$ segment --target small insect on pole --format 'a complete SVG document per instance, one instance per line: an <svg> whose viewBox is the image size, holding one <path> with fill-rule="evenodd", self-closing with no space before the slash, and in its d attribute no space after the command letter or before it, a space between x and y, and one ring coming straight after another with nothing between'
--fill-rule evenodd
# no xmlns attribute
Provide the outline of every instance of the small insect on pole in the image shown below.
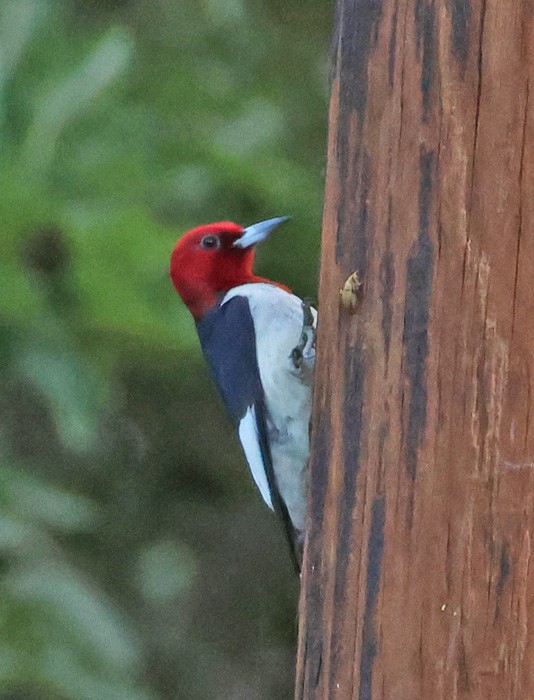
<svg viewBox="0 0 534 700"><path fill-rule="evenodd" d="M336 20L320 296L320 318L312 443L309 535L302 584L296 699L501 700L534 698L534 345L534 93L534 9L529 0L338 0ZM362 283L360 306L341 305L339 290L355 270Z"/></svg>

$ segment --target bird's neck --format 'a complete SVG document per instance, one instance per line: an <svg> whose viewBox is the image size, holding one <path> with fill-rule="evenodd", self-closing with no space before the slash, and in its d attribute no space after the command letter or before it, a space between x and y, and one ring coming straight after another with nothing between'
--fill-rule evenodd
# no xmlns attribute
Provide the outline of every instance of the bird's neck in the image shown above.
<svg viewBox="0 0 534 700"><path fill-rule="evenodd" d="M234 280L229 280L224 284L220 285L216 288L207 285L194 286L190 290L184 289L180 290L180 295L192 314L197 323L212 309L219 305L227 292L237 287L247 284L253 284L262 283L272 285L283 289L289 292L289 288L283 285L265 278L253 275L237 278Z"/></svg>

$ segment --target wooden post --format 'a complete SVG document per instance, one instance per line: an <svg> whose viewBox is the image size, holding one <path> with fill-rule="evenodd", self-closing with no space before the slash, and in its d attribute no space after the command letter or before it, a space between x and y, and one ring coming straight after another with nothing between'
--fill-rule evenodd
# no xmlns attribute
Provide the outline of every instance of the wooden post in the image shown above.
<svg viewBox="0 0 534 700"><path fill-rule="evenodd" d="M339 0L336 15L324 230L319 304L320 320L312 444L310 533L302 582L296 698L300 700L376 699L395 700L528 700L534 697L534 514L534 95L534 6L531 0ZM354 316L339 306L339 291L348 275L357 270L363 282L361 307Z"/></svg>

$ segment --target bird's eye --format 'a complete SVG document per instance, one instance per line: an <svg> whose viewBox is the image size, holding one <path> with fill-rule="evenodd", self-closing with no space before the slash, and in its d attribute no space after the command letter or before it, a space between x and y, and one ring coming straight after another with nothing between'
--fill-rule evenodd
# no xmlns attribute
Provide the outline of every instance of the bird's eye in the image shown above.
<svg viewBox="0 0 534 700"><path fill-rule="evenodd" d="M209 250L216 249L220 248L221 243L219 237L214 235L205 235L201 240L201 245L203 249Z"/></svg>

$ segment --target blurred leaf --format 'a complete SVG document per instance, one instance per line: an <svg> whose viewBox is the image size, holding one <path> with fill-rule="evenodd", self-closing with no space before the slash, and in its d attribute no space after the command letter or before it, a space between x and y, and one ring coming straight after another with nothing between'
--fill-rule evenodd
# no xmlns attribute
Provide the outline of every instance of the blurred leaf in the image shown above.
<svg viewBox="0 0 534 700"><path fill-rule="evenodd" d="M26 604L35 604L53 610L57 621L61 624L64 634L70 638L71 642L82 646L87 658L98 658L99 666L112 669L132 666L138 658L133 639L129 636L115 611L102 600L102 596L88 587L79 577L70 572L64 563L59 569L44 562L40 566L31 569L24 567L5 578L4 583L14 597Z"/></svg>
<svg viewBox="0 0 534 700"><path fill-rule="evenodd" d="M79 67L59 84L54 86L37 99L35 114L29 129L23 149L23 160L28 171L42 172L48 167L53 157L59 136L64 127L78 116L95 98L99 93L110 85L126 68L132 52L132 44L130 38L122 29L114 28L101 39L93 51Z"/></svg>
<svg viewBox="0 0 534 700"><path fill-rule="evenodd" d="M31 38L44 19L48 6L47 0L37 3L33 0L5 0L0 13L0 107L3 107L4 91L19 65L20 59Z"/></svg>
<svg viewBox="0 0 534 700"><path fill-rule="evenodd" d="M215 133L215 143L222 149L239 158L265 147L275 144L280 138L283 131L283 117L280 111L275 105L264 99L255 99L248 102L239 116L233 121L224 123Z"/></svg>
<svg viewBox="0 0 534 700"><path fill-rule="evenodd" d="M89 699L97 697L149 699L149 694L132 686L130 681L139 658L137 644L121 618L98 590L92 587L68 565L51 536L41 526L71 530L85 529L94 519L94 507L86 499L58 491L19 471L2 467L0 471L0 554L9 552L11 556L9 568L0 580L0 688L7 689L34 682L48 686L66 697Z"/></svg>
<svg viewBox="0 0 534 700"><path fill-rule="evenodd" d="M145 597L155 603L161 603L169 600L188 591L193 584L197 569L197 562L194 553L187 547L171 541L160 541L144 550L140 555L138 565L140 584Z"/></svg>
<svg viewBox="0 0 534 700"><path fill-rule="evenodd" d="M66 530L75 530L86 529L95 523L96 508L88 499L55 489L42 483L18 470L0 467L0 501L5 507L10 505L19 517L33 523L41 523L48 527ZM0 522L4 523L0 531L0 545L10 530L20 538L25 531L24 526L11 522L0 515Z"/></svg>
<svg viewBox="0 0 534 700"><path fill-rule="evenodd" d="M82 452L87 451L94 443L97 437L99 411L104 393L104 389L101 385L101 380L93 369L72 352L54 352L44 348L38 350L34 348L20 357L20 372L40 388L50 401L58 429L65 444L72 450Z"/></svg>

